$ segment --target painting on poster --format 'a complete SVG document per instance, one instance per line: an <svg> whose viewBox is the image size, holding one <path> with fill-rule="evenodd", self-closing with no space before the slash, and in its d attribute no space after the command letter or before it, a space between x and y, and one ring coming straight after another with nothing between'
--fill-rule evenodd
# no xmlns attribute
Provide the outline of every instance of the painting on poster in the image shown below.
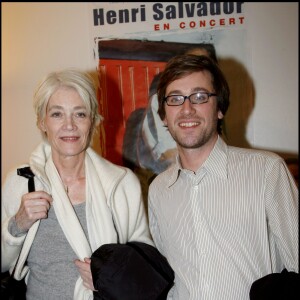
<svg viewBox="0 0 300 300"><path fill-rule="evenodd" d="M231 102L229 110L225 118L224 136L232 145L248 147L247 136L251 135L251 125L248 121L254 105L254 93L252 81L249 75L250 59L250 51L245 24L247 20L244 10L243 2L155 2L150 3L130 2L95 2L90 4L91 28L93 39L93 44L100 84L99 95L100 110L105 119L103 123L105 134L102 141L104 157L118 164L124 164L132 168L140 167L146 169L151 167L154 174L162 171L169 163L163 164L164 158L168 158L174 144L167 142L167 132L162 133L159 141L159 130L154 128L158 117L152 106L152 120L147 116L151 107L149 100L152 95L152 82L163 68L167 60L174 55L185 52L190 48L205 44L214 46L218 58L218 62L225 74L229 83L231 91Z"/></svg>

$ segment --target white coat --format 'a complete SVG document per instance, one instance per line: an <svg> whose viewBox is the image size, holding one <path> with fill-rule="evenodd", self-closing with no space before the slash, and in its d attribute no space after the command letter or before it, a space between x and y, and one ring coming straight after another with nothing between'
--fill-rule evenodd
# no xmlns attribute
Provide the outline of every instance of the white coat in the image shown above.
<svg viewBox="0 0 300 300"><path fill-rule="evenodd" d="M129 241L139 241L154 245L150 236L139 180L130 169L115 165L100 156L90 148L87 149L85 162L87 183L91 196L86 202L86 215L90 246L88 242L78 220L66 195L61 181L52 160L50 146L43 141L32 154L29 164L35 176L35 184L36 190L42 190L52 195L54 209L60 224L72 248L81 260L89 256L102 244L117 242L116 226L120 244ZM19 208L22 195L28 192L28 179L18 175L15 169L8 175L2 189L2 224L1 251L2 255L1 264L2 271L12 270L19 254L21 252L15 272L15 278L20 279L28 276L30 271L25 263L39 225L40 221L35 222L25 236L15 237L8 232L8 222L15 215ZM74 294L74 300L80 300L93 299L92 291L84 287L80 276L76 283Z"/></svg>

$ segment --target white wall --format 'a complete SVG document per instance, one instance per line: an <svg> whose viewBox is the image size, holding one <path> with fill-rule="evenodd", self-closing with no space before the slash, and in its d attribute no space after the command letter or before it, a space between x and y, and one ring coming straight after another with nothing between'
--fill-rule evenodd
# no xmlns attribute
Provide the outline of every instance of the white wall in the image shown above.
<svg viewBox="0 0 300 300"><path fill-rule="evenodd" d="M252 117L254 136L252 146L281 152L296 152L298 155L298 140L299 134L298 130L299 88L299 75L298 71L299 63L299 32L298 28L299 8L299 3L294 2L282 3L255 3L247 4L247 15L249 38L249 44L252 54L252 77L254 82L255 94L255 105Z"/></svg>
<svg viewBox="0 0 300 300"><path fill-rule="evenodd" d="M93 55L93 44L91 30L91 15L89 3L84 2L61 3L57 2L39 3L9 3L1 3L2 24L2 179L10 169L22 163L26 163L31 152L41 140L41 136L35 125L35 117L32 106L32 96L37 83L48 72L67 67L76 67L86 71L95 71L96 65ZM249 121L252 132L248 133L251 137L251 146L270 150L298 155L298 12L298 2L280 3L246 2L245 9L252 63L250 73L254 83L255 93L255 106Z"/></svg>
<svg viewBox="0 0 300 300"><path fill-rule="evenodd" d="M67 67L76 67L86 71L95 69L93 54L93 45L90 40L88 7L86 3L68 3L51 2L47 3L1 3L2 21L2 180L8 170L17 165L28 161L29 155L41 140L41 136L35 125L35 116L32 105L33 92L39 80L49 72Z"/></svg>

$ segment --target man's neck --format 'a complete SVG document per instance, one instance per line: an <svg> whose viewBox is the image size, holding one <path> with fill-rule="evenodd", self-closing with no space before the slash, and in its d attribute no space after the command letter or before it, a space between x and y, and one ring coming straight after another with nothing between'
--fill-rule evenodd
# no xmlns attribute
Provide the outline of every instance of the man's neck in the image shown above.
<svg viewBox="0 0 300 300"><path fill-rule="evenodd" d="M216 136L202 146L197 148L188 148L178 147L178 151L180 159L181 164L184 169L187 169L195 172L201 167L208 157L213 149L218 139L218 135L216 135Z"/></svg>

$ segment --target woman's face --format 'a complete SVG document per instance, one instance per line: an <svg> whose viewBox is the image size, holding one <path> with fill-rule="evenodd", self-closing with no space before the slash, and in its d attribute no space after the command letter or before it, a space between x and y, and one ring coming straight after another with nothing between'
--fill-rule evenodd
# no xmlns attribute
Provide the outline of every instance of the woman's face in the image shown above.
<svg viewBox="0 0 300 300"><path fill-rule="evenodd" d="M60 87L50 98L47 105L46 110L45 118L40 121L40 127L46 134L49 144L51 145L53 158L58 157L70 157L79 155L85 151L88 146L90 141L91 119L83 101L78 93L75 89L68 87Z"/></svg>

